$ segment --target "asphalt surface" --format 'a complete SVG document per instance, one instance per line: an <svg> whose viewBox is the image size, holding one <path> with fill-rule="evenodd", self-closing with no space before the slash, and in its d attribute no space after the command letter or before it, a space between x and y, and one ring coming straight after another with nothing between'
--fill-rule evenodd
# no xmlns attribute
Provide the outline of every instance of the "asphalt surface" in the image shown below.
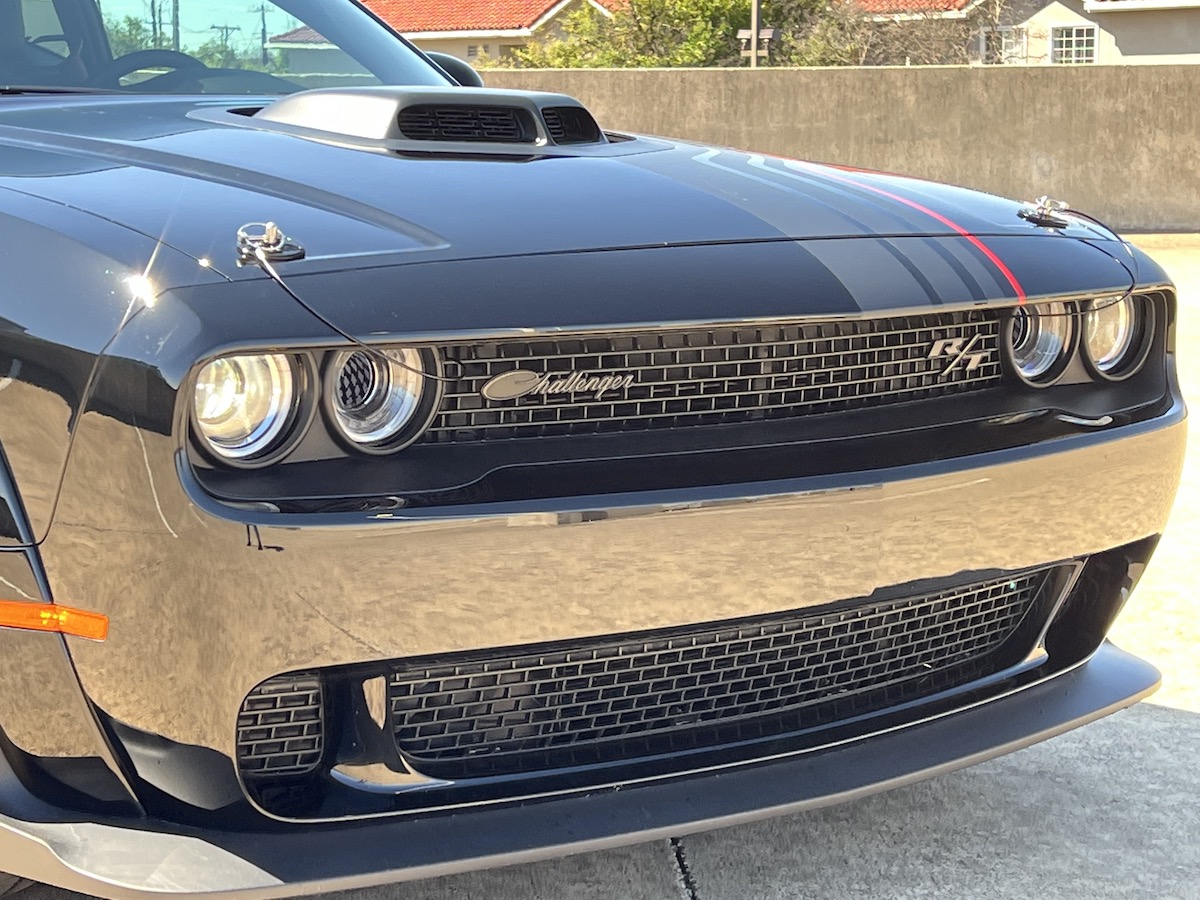
<svg viewBox="0 0 1200 900"><path fill-rule="evenodd" d="M1148 702L1077 731L989 763L847 805L689 837L510 868L334 895L338 900L447 900L451 898L694 900L866 898L1065 898L1200 898L1200 625L1191 567L1200 549L1200 416L1190 418L1192 448L1170 525L1150 568L1114 631L1116 643L1152 661L1164 674L1164 687ZM1185 393L1200 398L1200 235L1135 237L1166 267L1181 288L1179 352ZM22 894L22 900L65 900L75 894L37 886Z"/></svg>

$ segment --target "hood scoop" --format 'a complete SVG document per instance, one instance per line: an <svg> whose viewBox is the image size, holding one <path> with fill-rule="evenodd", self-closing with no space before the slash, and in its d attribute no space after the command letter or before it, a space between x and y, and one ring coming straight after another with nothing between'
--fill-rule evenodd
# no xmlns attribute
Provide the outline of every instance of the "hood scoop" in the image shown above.
<svg viewBox="0 0 1200 900"><path fill-rule="evenodd" d="M288 95L252 114L255 125L310 137L411 152L438 153L485 152L519 154L557 146L603 145L609 142L592 115L577 101L561 94L454 87L448 88L365 87L310 90Z"/></svg>

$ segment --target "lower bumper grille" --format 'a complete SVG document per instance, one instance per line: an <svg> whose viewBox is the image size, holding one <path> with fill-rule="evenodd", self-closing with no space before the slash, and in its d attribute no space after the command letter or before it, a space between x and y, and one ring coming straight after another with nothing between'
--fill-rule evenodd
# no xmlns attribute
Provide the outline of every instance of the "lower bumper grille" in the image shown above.
<svg viewBox="0 0 1200 900"><path fill-rule="evenodd" d="M605 763L799 732L887 709L970 683L1020 662L1032 648L1046 615L1030 614L1037 605L1052 602L1061 567L1050 567L937 592L878 602L865 600L759 618L629 636L573 642L570 647L522 648L504 654L479 652L415 663L391 674L389 694L396 745L417 769L431 776L463 779Z"/></svg>
<svg viewBox="0 0 1200 900"><path fill-rule="evenodd" d="M244 700L237 719L237 748L239 769L247 776L299 775L313 771L320 762L323 748L324 728L321 682L315 674L298 674L273 678L259 685Z"/></svg>

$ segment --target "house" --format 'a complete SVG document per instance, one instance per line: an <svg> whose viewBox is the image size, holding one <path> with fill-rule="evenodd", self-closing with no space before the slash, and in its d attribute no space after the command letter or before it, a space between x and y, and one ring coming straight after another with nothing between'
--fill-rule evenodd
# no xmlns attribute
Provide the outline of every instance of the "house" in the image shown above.
<svg viewBox="0 0 1200 900"><path fill-rule="evenodd" d="M614 0L364 0L365 4L381 18L423 50L447 53L471 63L481 55L502 60L533 39L554 35L567 15L582 5L589 4L607 15Z"/></svg>
<svg viewBox="0 0 1200 900"><path fill-rule="evenodd" d="M872 18L899 22L918 19L962 20L971 23L976 45L971 55L980 62L1031 65L1054 64L1143 64L1200 63L1200 0L1002 0L855 0Z"/></svg>
<svg viewBox="0 0 1200 900"><path fill-rule="evenodd" d="M447 53L469 62L481 58L504 59L533 39L555 35L567 15L586 3L607 15L611 6L620 0L363 0L364 4L389 25L423 50ZM289 69L294 72L345 76L364 73L362 69L310 28L302 27L270 39L266 48L288 53Z"/></svg>

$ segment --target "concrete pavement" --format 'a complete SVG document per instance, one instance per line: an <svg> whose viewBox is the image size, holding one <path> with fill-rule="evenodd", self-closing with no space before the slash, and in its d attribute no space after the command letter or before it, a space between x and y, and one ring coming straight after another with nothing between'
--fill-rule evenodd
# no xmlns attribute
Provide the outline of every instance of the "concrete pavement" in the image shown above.
<svg viewBox="0 0 1200 900"><path fill-rule="evenodd" d="M1168 531L1153 563L1116 628L1116 643L1153 661L1164 672L1164 687L1151 701L1067 735L986 764L852 804L684 838L505 869L334 895L341 900L438 900L483 898L600 900L725 900L858 898L1028 898L1074 900L1082 898L1174 898L1200 900L1200 628L1192 566L1200 552L1200 450L1193 449ZM1185 391L1200 398L1200 235L1137 238L1166 267L1181 287L1180 354ZM68 900L68 892L38 886L22 894L22 900ZM1192 448L1199 448L1197 416L1191 417Z"/></svg>

